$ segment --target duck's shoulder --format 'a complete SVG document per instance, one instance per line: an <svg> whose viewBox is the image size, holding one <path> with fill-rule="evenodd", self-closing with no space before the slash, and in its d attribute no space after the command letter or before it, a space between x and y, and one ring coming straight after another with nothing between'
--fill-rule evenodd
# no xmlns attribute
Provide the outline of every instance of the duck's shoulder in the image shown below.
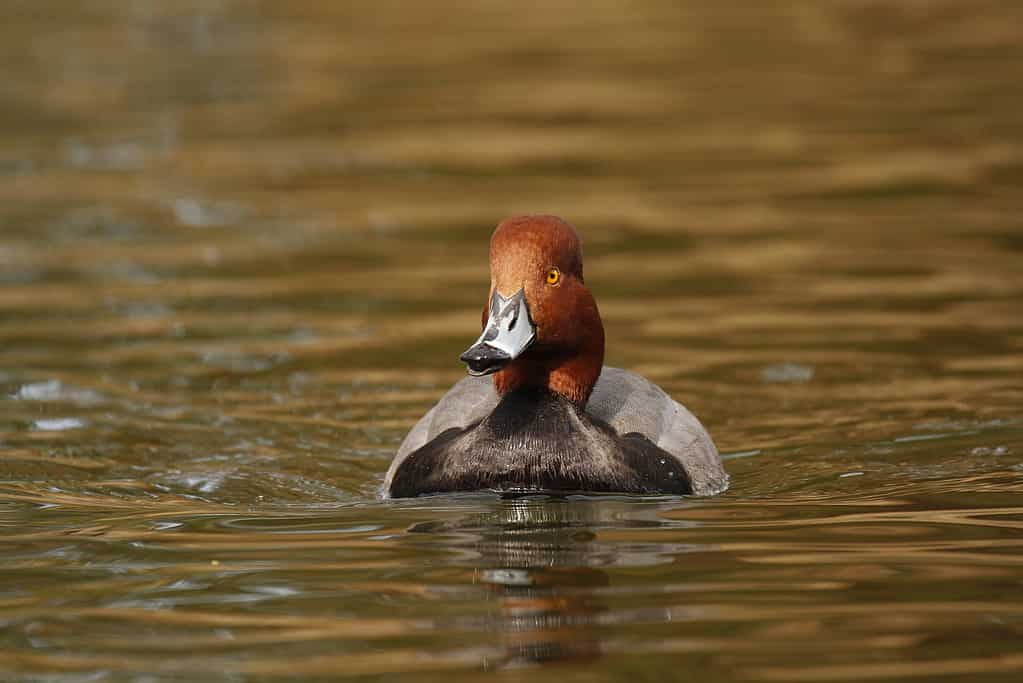
<svg viewBox="0 0 1023 683"><path fill-rule="evenodd" d="M498 403L499 399L490 377L475 377L470 376L462 379L454 384L441 398L410 430L401 444L391 464L385 479L384 490L388 489L396 471L407 456L451 429L463 430L473 424L478 422L491 413Z"/></svg>
<svg viewBox="0 0 1023 683"><path fill-rule="evenodd" d="M723 467L716 447L708 432L694 415L655 384L634 372L605 365L586 406L587 413L608 425L620 435L639 434L679 460L690 477L696 495L712 495L724 491L728 485L728 476Z"/></svg>

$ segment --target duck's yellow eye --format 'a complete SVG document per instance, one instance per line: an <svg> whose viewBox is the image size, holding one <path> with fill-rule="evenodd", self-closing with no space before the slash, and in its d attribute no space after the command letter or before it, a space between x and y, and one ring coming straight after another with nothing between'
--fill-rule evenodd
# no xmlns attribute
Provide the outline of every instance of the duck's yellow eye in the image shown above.
<svg viewBox="0 0 1023 683"><path fill-rule="evenodd" d="M560 280L560 271L556 268L552 268L547 271L546 277L546 282L550 285L556 285Z"/></svg>

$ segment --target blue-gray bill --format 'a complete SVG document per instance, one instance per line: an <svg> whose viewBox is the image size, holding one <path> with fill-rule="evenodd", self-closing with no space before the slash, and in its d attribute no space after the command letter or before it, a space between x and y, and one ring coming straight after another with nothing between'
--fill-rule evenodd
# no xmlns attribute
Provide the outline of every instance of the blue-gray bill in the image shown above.
<svg viewBox="0 0 1023 683"><path fill-rule="evenodd" d="M460 360L466 363L470 375L478 376L490 374L499 370L523 353L535 341L536 331L530 316L524 290L521 289L507 299L495 290L491 298L489 316L483 331L475 343L460 355Z"/></svg>

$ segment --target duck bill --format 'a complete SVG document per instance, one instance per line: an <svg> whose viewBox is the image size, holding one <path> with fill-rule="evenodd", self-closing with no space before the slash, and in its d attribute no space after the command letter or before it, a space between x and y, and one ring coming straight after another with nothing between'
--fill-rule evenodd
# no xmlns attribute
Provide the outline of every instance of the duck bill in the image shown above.
<svg viewBox="0 0 1023 683"><path fill-rule="evenodd" d="M460 360L466 363L469 375L480 376L490 374L498 371L526 351L536 338L536 329L531 319L523 288L508 298L503 297L496 291L492 294L488 319L483 331L477 341L460 355Z"/></svg>

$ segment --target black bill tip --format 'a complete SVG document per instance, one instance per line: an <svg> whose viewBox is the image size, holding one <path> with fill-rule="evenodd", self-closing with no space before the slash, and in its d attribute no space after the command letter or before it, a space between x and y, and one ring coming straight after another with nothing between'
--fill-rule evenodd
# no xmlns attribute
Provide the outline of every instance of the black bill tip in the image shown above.
<svg viewBox="0 0 1023 683"><path fill-rule="evenodd" d="M460 355L460 360L466 364L469 374L476 376L488 375L499 370L508 364L512 359L510 355L485 343L478 343L468 349Z"/></svg>

